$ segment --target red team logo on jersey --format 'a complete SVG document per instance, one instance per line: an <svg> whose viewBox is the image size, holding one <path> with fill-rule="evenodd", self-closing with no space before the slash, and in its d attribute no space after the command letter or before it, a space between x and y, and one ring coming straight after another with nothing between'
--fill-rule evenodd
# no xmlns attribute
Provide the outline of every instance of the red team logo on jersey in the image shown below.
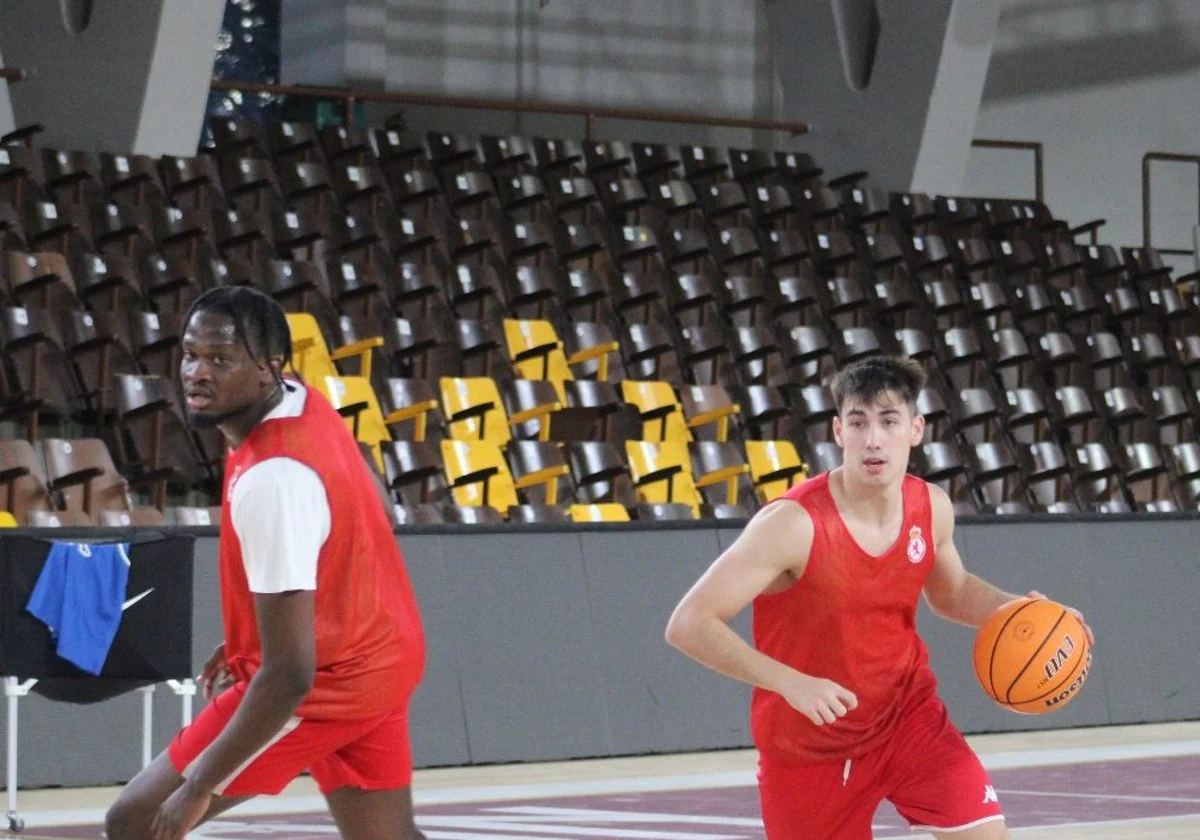
<svg viewBox="0 0 1200 840"><path fill-rule="evenodd" d="M914 526L910 529L907 550L907 556L911 563L916 564L922 561L926 553L926 543L922 536L921 528L918 526Z"/></svg>

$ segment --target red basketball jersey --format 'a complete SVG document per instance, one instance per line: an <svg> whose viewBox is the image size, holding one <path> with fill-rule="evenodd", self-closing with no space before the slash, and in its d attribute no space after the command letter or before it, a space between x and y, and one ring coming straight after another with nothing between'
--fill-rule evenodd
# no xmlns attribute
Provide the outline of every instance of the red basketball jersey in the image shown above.
<svg viewBox="0 0 1200 840"><path fill-rule="evenodd" d="M362 454L343 420L320 393L309 387L301 416L271 419L260 423L226 459L219 561L226 655L233 675L246 681L260 668L262 656L252 593L249 589L240 546L231 521L230 501L237 478L254 464L273 457L290 457L312 468L324 484L331 514L330 533L318 556L315 604L316 677L313 687L296 713L302 718L361 719L384 715L403 703L421 679L425 655L424 637L415 596L400 552Z"/></svg>
<svg viewBox="0 0 1200 840"><path fill-rule="evenodd" d="M902 709L936 691L936 682L928 663L928 652L915 627L917 602L934 560L930 495L925 481L906 475L903 484L904 521L896 542L880 556L870 556L860 547L843 522L828 486L828 473L797 485L781 497L803 504L814 524L814 540L805 572L795 584L783 592L758 596L753 605L753 636L757 650L808 675L830 679L855 693L859 706L831 725L816 726L775 692L755 688L752 701L752 731L756 745L766 758L787 762L806 762L859 757L887 740Z"/></svg>

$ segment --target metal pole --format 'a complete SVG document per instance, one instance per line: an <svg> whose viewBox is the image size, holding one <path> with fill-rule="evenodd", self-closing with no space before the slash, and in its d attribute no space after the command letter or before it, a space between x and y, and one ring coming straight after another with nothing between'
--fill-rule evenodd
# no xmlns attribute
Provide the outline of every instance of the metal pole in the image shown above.
<svg viewBox="0 0 1200 840"><path fill-rule="evenodd" d="M1151 205L1150 166L1152 157L1150 152L1143 156L1142 167L1142 214L1143 236L1143 248L1149 248L1151 239Z"/></svg>
<svg viewBox="0 0 1200 840"><path fill-rule="evenodd" d="M139 689L142 695L142 705L143 709L142 724L142 767L148 766L152 760L152 737L153 703L154 686L150 685Z"/></svg>
<svg viewBox="0 0 1200 840"><path fill-rule="evenodd" d="M7 813L11 821L17 813L18 757L18 677L9 676L4 678L7 707L6 771Z"/></svg>
<svg viewBox="0 0 1200 840"><path fill-rule="evenodd" d="M1037 143L1033 148L1035 161L1035 192L1037 201L1041 204L1045 204L1044 197L1044 172L1043 147L1041 143Z"/></svg>

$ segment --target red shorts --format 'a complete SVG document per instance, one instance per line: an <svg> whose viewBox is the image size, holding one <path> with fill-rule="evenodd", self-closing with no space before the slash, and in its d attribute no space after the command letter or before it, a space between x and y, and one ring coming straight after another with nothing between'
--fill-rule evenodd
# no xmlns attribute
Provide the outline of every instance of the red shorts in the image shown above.
<svg viewBox="0 0 1200 840"><path fill-rule="evenodd" d="M218 787L215 793L225 796L277 795L296 777L308 769L324 794L348 786L372 791L410 787L412 772L407 701L390 714L366 720L329 720L292 718L271 742ZM248 683L241 682L217 696L190 725L178 733L169 746L167 755L177 772L186 777L187 769L226 727L242 700Z"/></svg>
<svg viewBox="0 0 1200 840"><path fill-rule="evenodd" d="M762 810L768 839L778 840L871 840L872 820L881 801L887 798L914 830L953 831L1004 818L986 770L949 718L942 702L935 695L905 715L888 743L856 759L792 765L760 759L759 782Z"/></svg>

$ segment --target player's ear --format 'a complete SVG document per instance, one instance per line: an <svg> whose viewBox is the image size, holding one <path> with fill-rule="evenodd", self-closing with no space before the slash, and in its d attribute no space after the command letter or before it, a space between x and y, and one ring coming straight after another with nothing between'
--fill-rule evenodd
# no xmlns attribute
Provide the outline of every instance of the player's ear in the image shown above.
<svg viewBox="0 0 1200 840"><path fill-rule="evenodd" d="M920 444L925 430L926 422L923 415L917 414L913 420L913 426L910 446L916 447Z"/></svg>
<svg viewBox="0 0 1200 840"><path fill-rule="evenodd" d="M840 415L835 415L832 422L832 428L835 441L840 448L844 446L842 438L842 423Z"/></svg>

